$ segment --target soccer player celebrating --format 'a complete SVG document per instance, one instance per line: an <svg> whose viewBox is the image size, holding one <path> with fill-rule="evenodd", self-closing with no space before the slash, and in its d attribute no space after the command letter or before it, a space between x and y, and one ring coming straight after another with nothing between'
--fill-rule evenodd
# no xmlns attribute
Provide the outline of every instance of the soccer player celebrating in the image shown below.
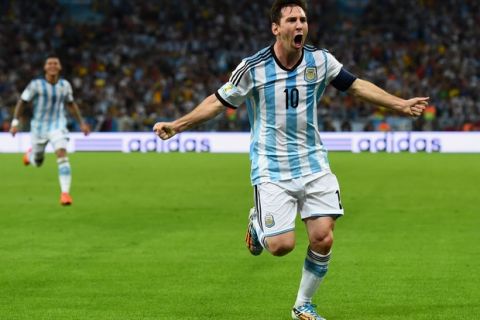
<svg viewBox="0 0 480 320"><path fill-rule="evenodd" d="M366 101L389 108L407 116L420 116L428 103L428 97L418 97L406 100L392 95L371 83L349 73L337 59L326 50L320 50L305 44L308 32L305 0L276 0L271 9L271 30L276 39L274 44L243 60L233 72L228 82L188 114L172 122L158 122L152 130L162 139L168 139L175 135L216 116L227 108L238 108L244 101L247 107L251 128L250 156L251 164L251 179L254 190L255 207L250 210L246 239L247 247L254 256L260 254L264 249L275 256L282 256L293 250L295 244L294 223L298 212L306 225L309 244L304 261L299 289L291 314L293 319L324 319L317 312L312 298L326 274L331 256L335 220L344 214L340 198L340 191L336 176L331 172L326 150L321 140L317 122L317 109L326 86L331 85L341 91L346 91Z"/></svg>
<svg viewBox="0 0 480 320"><path fill-rule="evenodd" d="M23 157L23 161L25 165L31 164L37 167L41 166L44 160L45 147L49 141L52 145L57 157L59 179L61 190L60 204L65 205L71 205L73 201L70 195L71 177L71 169L67 153L68 131L66 127L67 123L64 104L66 103L74 116L79 123L81 131L87 136L90 131L89 127L83 120L78 105L74 102L71 84L66 80L60 78L61 64L60 59L55 55L51 55L47 57L44 66L45 77L32 80L22 94L16 105L10 131L13 136L18 132L19 116L25 104L29 102L33 101L33 116L31 120L31 134L32 146Z"/></svg>

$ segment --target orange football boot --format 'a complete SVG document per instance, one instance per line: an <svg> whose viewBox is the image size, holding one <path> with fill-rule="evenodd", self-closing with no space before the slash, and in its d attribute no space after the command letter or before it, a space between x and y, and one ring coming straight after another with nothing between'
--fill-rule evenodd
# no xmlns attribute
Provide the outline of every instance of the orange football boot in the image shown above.
<svg viewBox="0 0 480 320"><path fill-rule="evenodd" d="M65 206L72 205L73 201L71 195L70 197L69 193L63 192L61 194L60 201L61 205Z"/></svg>
<svg viewBox="0 0 480 320"><path fill-rule="evenodd" d="M23 164L26 166L30 165L30 157L32 150L32 148L29 148L25 153L23 156Z"/></svg>

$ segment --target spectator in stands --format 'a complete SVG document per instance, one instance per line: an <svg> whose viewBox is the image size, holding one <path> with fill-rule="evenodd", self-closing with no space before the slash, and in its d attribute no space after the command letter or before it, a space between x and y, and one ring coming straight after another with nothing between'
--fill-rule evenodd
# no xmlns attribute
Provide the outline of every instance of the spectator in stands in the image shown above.
<svg viewBox="0 0 480 320"><path fill-rule="evenodd" d="M116 1L96 3L59 2L42 0L33 2L9 1L3 3L0 27L0 105L12 106L30 79L38 75L34 67L44 58L38 53L56 48L67 56L63 60L66 70L72 71L64 76L72 81L73 88L82 99L81 103L89 108L84 113L86 120L94 128L98 127L95 119L98 113L106 114L110 106L124 111L134 124L126 127L136 130L149 130L138 113L137 104L144 105L147 119L154 115L161 118L185 113L228 78L228 73L245 56L259 50L269 39L251 29L255 22L264 20L268 13L269 4L252 3L247 0L207 0L202 3L203 11L197 12L198 0L184 0L181 7L174 2L156 2L132 1ZM414 96L419 92L432 92L431 101L436 109L435 121L412 122L405 129L426 130L461 130L467 113L475 124L480 118L480 100L479 85L480 47L474 45L480 41L480 28L474 28L480 22L480 2L474 0L384 1L363 1L361 7L349 7L348 2L332 0L310 0L311 33L317 47L327 47L344 62L345 66L360 76L371 79L378 85L399 96ZM336 121L348 120L354 128L362 128L376 109L360 101L350 101L334 90L327 90L324 101L330 105L327 114L318 114L320 124L326 115ZM221 127L236 130L250 130L240 118L233 124L224 117L203 125L200 130L216 130ZM176 89L189 81L195 94L191 96ZM26 11L30 12L28 22L21 18ZM179 109L172 112L169 108L173 102ZM20 66L18 70L11 70L10 65ZM177 104L178 100L185 97L184 102ZM230 44L226 48L220 47L224 43ZM320 32L327 28L333 32ZM83 6L81 11L75 6Z"/></svg>

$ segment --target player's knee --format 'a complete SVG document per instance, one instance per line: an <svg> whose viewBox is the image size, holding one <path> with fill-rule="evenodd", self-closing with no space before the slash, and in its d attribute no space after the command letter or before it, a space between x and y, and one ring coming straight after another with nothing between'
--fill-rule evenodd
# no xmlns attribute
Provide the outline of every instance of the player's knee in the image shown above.
<svg viewBox="0 0 480 320"><path fill-rule="evenodd" d="M267 238L268 251L273 255L276 256L283 256L287 254L293 250L295 246L295 242L294 238L290 238L292 239L277 239L269 242Z"/></svg>
<svg viewBox="0 0 480 320"><path fill-rule="evenodd" d="M316 252L324 254L328 253L333 245L333 232L329 232L325 233L321 233L317 234L310 239L310 247Z"/></svg>
<svg viewBox="0 0 480 320"><path fill-rule="evenodd" d="M66 149L60 148L59 150L58 148L55 152L57 156L57 158L64 158L67 156L67 152Z"/></svg>

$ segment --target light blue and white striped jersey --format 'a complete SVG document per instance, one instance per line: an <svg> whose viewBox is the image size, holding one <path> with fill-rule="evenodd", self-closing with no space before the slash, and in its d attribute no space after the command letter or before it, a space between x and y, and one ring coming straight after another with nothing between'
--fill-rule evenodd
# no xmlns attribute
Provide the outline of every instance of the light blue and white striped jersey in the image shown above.
<svg viewBox="0 0 480 320"><path fill-rule="evenodd" d="M224 105L235 108L246 102L251 128L250 156L251 164L251 180L253 185L269 181L281 181L330 170L327 152L321 140L317 120L317 108L326 86L339 74L342 66L329 52L306 45L299 63L290 70L285 69L279 62L272 47L265 48L254 55L243 60L232 74L229 80L215 94Z"/></svg>
<svg viewBox="0 0 480 320"><path fill-rule="evenodd" d="M45 79L33 79L22 93L21 99L28 102L33 101L33 116L31 120L31 132L36 135L43 135L53 130L66 129L67 122L65 114L65 102L69 103L74 101L72 88L70 83L64 79L59 79L56 84L51 84Z"/></svg>

